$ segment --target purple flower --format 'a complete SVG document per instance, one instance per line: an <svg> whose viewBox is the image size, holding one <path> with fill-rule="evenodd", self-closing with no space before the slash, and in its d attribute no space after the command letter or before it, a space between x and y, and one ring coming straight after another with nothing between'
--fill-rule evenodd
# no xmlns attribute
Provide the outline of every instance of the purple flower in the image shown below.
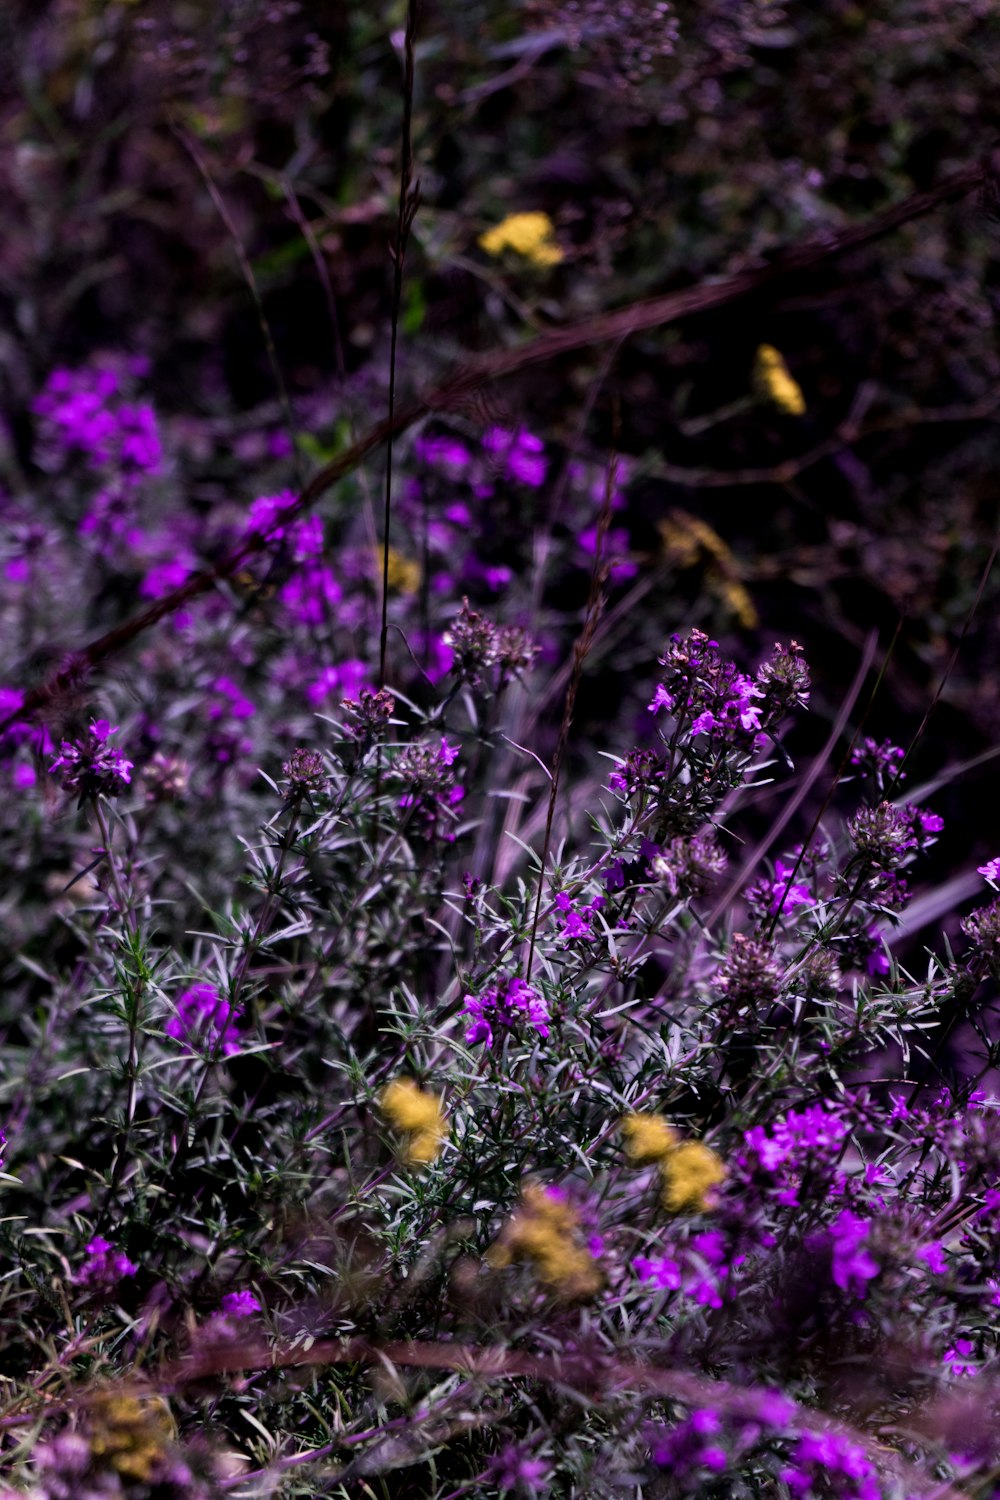
<svg viewBox="0 0 1000 1500"><path fill-rule="evenodd" d="M43 390L34 403L34 409L45 421L49 443L71 454L75 450L87 457L91 468L101 470L117 464L126 479L134 480L140 473L157 473L161 467L162 453L153 408L147 404L132 404L121 401L117 376L110 369L82 369L75 371L60 369L53 371Z"/></svg>
<svg viewBox="0 0 1000 1500"><path fill-rule="evenodd" d="M140 597L155 599L162 597L185 582L193 570L190 560L179 556L151 566L139 587Z"/></svg>
<svg viewBox="0 0 1000 1500"><path fill-rule="evenodd" d="M904 759L905 754L904 750L888 741L879 742L867 736L851 753L851 763L858 768L862 776L868 776L874 779L881 792L887 783L904 780L906 776L898 770Z"/></svg>
<svg viewBox="0 0 1000 1500"><path fill-rule="evenodd" d="M307 626L320 626L335 618L334 613L343 596L341 588L333 573L322 563L310 560L280 589L279 598L295 622Z"/></svg>
<svg viewBox="0 0 1000 1500"><path fill-rule="evenodd" d="M861 1219L849 1210L843 1210L829 1227L829 1238L831 1245L831 1275L835 1284L850 1295L862 1298L865 1294L867 1281L879 1274L880 1266L863 1247L870 1233L871 1224Z"/></svg>
<svg viewBox="0 0 1000 1500"><path fill-rule="evenodd" d="M682 1270L679 1262L668 1256L659 1257L654 1260L643 1256L633 1258L632 1265L642 1281L650 1281L663 1290L680 1290L682 1283Z"/></svg>
<svg viewBox="0 0 1000 1500"><path fill-rule="evenodd" d="M604 897L596 896L587 906L578 909L567 893L561 892L555 896L554 905L561 916L562 924L561 936L564 941L579 939L590 940L594 935L591 925L591 917L604 905Z"/></svg>
<svg viewBox="0 0 1000 1500"><path fill-rule="evenodd" d="M472 455L468 448L460 441L447 435L433 437L418 436L413 449L420 461L443 470L447 477L454 479L460 478L472 463Z"/></svg>
<svg viewBox="0 0 1000 1500"><path fill-rule="evenodd" d="M974 1377L978 1372L978 1366L970 1361L970 1357L974 1352L975 1346L971 1340L963 1339L958 1339L953 1347L946 1351L944 1357L944 1363L951 1374L958 1377Z"/></svg>
<svg viewBox="0 0 1000 1500"><path fill-rule="evenodd" d="M245 696L237 684L228 676L220 676L211 683L210 687L216 697L208 703L207 711L209 719L216 720L225 717L231 717L238 720L244 720L254 715L255 709L253 705Z"/></svg>
<svg viewBox="0 0 1000 1500"><path fill-rule="evenodd" d="M136 1275L138 1267L124 1253L115 1249L113 1245L101 1236L95 1236L85 1247L87 1259L73 1277L76 1285L93 1289L111 1290L120 1279Z"/></svg>
<svg viewBox="0 0 1000 1500"><path fill-rule="evenodd" d="M123 467L152 473L158 471L161 464L162 452L153 409L149 404L137 405L122 405L117 412L118 428L118 456Z"/></svg>
<svg viewBox="0 0 1000 1500"><path fill-rule="evenodd" d="M63 771L62 781L68 789L80 791L81 798L88 796L120 794L130 782L133 762L125 758L123 752L109 743L110 736L119 731L106 720L98 720L91 723L88 738L62 742L59 756L51 763L50 772Z"/></svg>
<svg viewBox="0 0 1000 1500"><path fill-rule="evenodd" d="M739 719L741 726L744 730L759 731L761 727L760 717L761 711L749 701L754 698L763 699L765 694L750 678L742 674L736 674L732 685L737 695L727 706L730 715L734 713Z"/></svg>
<svg viewBox="0 0 1000 1500"><path fill-rule="evenodd" d="M610 528L605 535L601 548L601 562L608 567L608 576L615 581L625 581L638 575L638 565L629 559L630 543L629 533L623 528ZM597 556L598 535L598 527L592 526L578 533L577 540L578 544L590 557Z"/></svg>
<svg viewBox="0 0 1000 1500"><path fill-rule="evenodd" d="M370 690L368 666L359 659L349 659L337 665L324 667L319 676L306 688L306 694L311 704L315 707L331 699L341 700L345 698L357 699L365 689Z"/></svg>
<svg viewBox="0 0 1000 1500"><path fill-rule="evenodd" d="M245 535L260 533L273 542L284 542L293 563L301 564L321 557L324 549L324 536L322 519L316 516L305 516L289 522L284 519L284 513L296 504L296 495L287 489L278 495L257 497L252 504L245 523Z"/></svg>
<svg viewBox="0 0 1000 1500"><path fill-rule="evenodd" d="M669 711L674 707L674 700L662 683L657 685L654 695L648 706L648 712L655 714L663 707Z"/></svg>
<svg viewBox="0 0 1000 1500"><path fill-rule="evenodd" d="M478 997L466 993L462 1014L471 1017L471 1022L466 1031L465 1040L469 1046L482 1041L491 1047L496 1027L512 1031L524 1018L543 1039L549 1036L549 1015L544 1002L537 992L523 980L517 977L509 977L490 987Z"/></svg>
<svg viewBox="0 0 1000 1500"><path fill-rule="evenodd" d="M231 763L240 755L250 753L253 741L237 728L255 715L255 707L235 681L224 674L216 678L209 684L209 692L202 709L212 727L207 739L208 747L213 759L223 764Z"/></svg>
<svg viewBox="0 0 1000 1500"><path fill-rule="evenodd" d="M529 1456L524 1445L508 1444L496 1455L490 1459L487 1469L488 1477L502 1490L517 1490L524 1494L537 1494L548 1488L547 1477L550 1471L545 1463Z"/></svg>
<svg viewBox="0 0 1000 1500"><path fill-rule="evenodd" d="M992 883L1000 880L1000 857L992 860L985 865L977 868L977 872L984 876L988 881Z"/></svg>
<svg viewBox="0 0 1000 1500"><path fill-rule="evenodd" d="M206 982L199 982L181 994L176 1003L176 1013L167 1020L164 1029L166 1034L186 1044L191 1051L199 1049L213 1056L229 1057L239 1052L241 1037L236 1025L242 1014L240 1010L234 1010L228 1000L221 996L217 988Z"/></svg>
<svg viewBox="0 0 1000 1500"><path fill-rule="evenodd" d="M671 1429L653 1427L647 1434L652 1460L657 1466L667 1469L675 1483L701 1470L707 1470L711 1473L722 1473L728 1466L728 1455L717 1439L722 1424L719 1415L711 1409L695 1409L688 1418Z"/></svg>
<svg viewBox="0 0 1000 1500"><path fill-rule="evenodd" d="M544 483L548 465L544 456L544 445L542 440L522 429L512 432L494 425L485 432L482 439L482 448L496 456L507 476L519 483L531 488L538 488Z"/></svg>
<svg viewBox="0 0 1000 1500"><path fill-rule="evenodd" d="M822 1432L806 1432L800 1437L792 1459L793 1466L780 1475L795 1495L804 1496L814 1489L814 1482L821 1493L832 1493L846 1500L880 1500L881 1493L875 1469L861 1446L838 1434Z"/></svg>
<svg viewBox="0 0 1000 1500"><path fill-rule="evenodd" d="M948 1269L944 1253L944 1247L940 1241L932 1241L920 1247L917 1253L920 1259L924 1260L930 1270L935 1274L946 1274Z"/></svg>
<svg viewBox="0 0 1000 1500"><path fill-rule="evenodd" d="M222 1298L221 1307L222 1314L229 1317L245 1318L261 1311L261 1305L259 1301L251 1292L245 1290L226 1294Z"/></svg>
<svg viewBox="0 0 1000 1500"><path fill-rule="evenodd" d="M793 1207L798 1203L801 1178L807 1170L813 1178L831 1179L850 1127L844 1120L821 1105L813 1104L801 1111L790 1111L769 1127L753 1126L744 1133L745 1153L738 1161L743 1170L764 1181L759 1185L780 1204Z"/></svg>
<svg viewBox="0 0 1000 1500"><path fill-rule="evenodd" d="M446 637L430 633L426 634L418 632L413 639L414 653L429 681L434 685L450 672L456 660L455 653Z"/></svg>
<svg viewBox="0 0 1000 1500"><path fill-rule="evenodd" d="M909 821L916 847L923 850L936 842L936 835L944 829L944 820L939 815L908 803L904 811Z"/></svg>
<svg viewBox="0 0 1000 1500"><path fill-rule="evenodd" d="M794 872L792 867L787 867L779 859L775 864L775 878L771 885L771 913L789 911L798 906L813 906L813 897L808 887L801 883L793 883L792 876Z"/></svg>

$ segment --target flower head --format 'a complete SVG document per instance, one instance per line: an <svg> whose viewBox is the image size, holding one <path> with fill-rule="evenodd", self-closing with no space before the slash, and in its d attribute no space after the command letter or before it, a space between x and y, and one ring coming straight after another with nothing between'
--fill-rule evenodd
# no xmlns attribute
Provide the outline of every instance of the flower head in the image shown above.
<svg viewBox="0 0 1000 1500"><path fill-rule="evenodd" d="M478 243L489 255L497 257L509 249L539 267L549 267L559 263L563 258L563 252L555 241L552 220L543 212L526 212L507 216L501 223L479 236Z"/></svg>
<svg viewBox="0 0 1000 1500"><path fill-rule="evenodd" d="M529 1184L523 1192L520 1206L488 1253L489 1264L497 1269L525 1259L532 1264L540 1280L564 1296L575 1298L590 1296L600 1288L603 1278L590 1250L581 1242L581 1217L560 1189Z"/></svg>
<svg viewBox="0 0 1000 1500"><path fill-rule="evenodd" d="M390 1124L408 1137L403 1160L414 1165L426 1164L435 1160L448 1133L440 1096L423 1092L413 1079L398 1077L385 1086L380 1097L381 1110Z"/></svg>
<svg viewBox="0 0 1000 1500"><path fill-rule="evenodd" d="M662 1159L660 1166L662 1191L661 1196L664 1207L673 1213L689 1212L694 1213L707 1211L714 1206L715 1195L713 1190L725 1179L726 1171L721 1159L709 1148L700 1142L686 1141L678 1144Z"/></svg>
<svg viewBox="0 0 1000 1500"><path fill-rule="evenodd" d="M213 1056L229 1057L240 1051L240 1035L236 1024L242 1013L220 994L216 987L206 982L199 982L181 994L176 1003L176 1013L167 1020L164 1029L166 1034L184 1043L192 1050L196 1047L206 1050Z"/></svg>
<svg viewBox="0 0 1000 1500"><path fill-rule="evenodd" d="M79 791L81 798L88 796L120 794L130 782L133 763L125 757L122 751L109 743L110 737L119 731L106 720L93 721L87 735L74 741L63 741L58 755L50 767L51 773L61 769L63 783L68 789Z"/></svg>
<svg viewBox="0 0 1000 1500"><path fill-rule="evenodd" d="M84 1247L87 1258L73 1278L75 1284L86 1288L109 1291L123 1278L135 1276L138 1268L123 1252L116 1250L112 1244L101 1236L96 1236Z"/></svg>
<svg viewBox="0 0 1000 1500"><path fill-rule="evenodd" d="M625 1140L625 1153L631 1163L636 1167L663 1160L678 1144L678 1135L662 1115L633 1113L625 1117L619 1127Z"/></svg>
<svg viewBox="0 0 1000 1500"><path fill-rule="evenodd" d="M549 1014L544 1001L536 990L519 977L512 976L501 979L477 997L469 993L464 996L463 1014L471 1018L464 1038L469 1046L483 1041L488 1046L492 1046L497 1030L506 1031L515 1030L525 1020L543 1039L549 1036Z"/></svg>
<svg viewBox="0 0 1000 1500"><path fill-rule="evenodd" d="M806 410L806 404L801 388L791 375L781 353L773 345L763 344L757 348L753 370L753 381L757 393L781 412L788 415L802 415Z"/></svg>

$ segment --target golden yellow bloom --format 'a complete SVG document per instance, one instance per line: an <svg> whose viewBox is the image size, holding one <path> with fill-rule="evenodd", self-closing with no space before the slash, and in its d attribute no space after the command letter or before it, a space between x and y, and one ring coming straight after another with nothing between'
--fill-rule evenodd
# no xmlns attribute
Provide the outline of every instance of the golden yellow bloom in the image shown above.
<svg viewBox="0 0 1000 1500"><path fill-rule="evenodd" d="M563 252L555 241L553 224L548 215L542 212L528 212L508 216L492 229L479 236L478 243L490 256L498 257L508 248L538 267L549 267L559 263L563 258Z"/></svg>
<svg viewBox="0 0 1000 1500"><path fill-rule="evenodd" d="M726 1173L722 1161L712 1150L699 1142L690 1141L678 1144L661 1161L661 1200L665 1208L674 1213L706 1211L714 1206L715 1196L712 1190L724 1180Z"/></svg>
<svg viewBox="0 0 1000 1500"><path fill-rule="evenodd" d="M720 598L744 628L751 629L759 626L759 618L751 597L739 576L738 562L725 540L703 520L679 508L674 508L665 519L660 520L657 525L667 558L676 567L685 569L694 567L701 561L707 561L706 581L711 591Z"/></svg>
<svg viewBox="0 0 1000 1500"><path fill-rule="evenodd" d="M619 1127L625 1139L625 1153L632 1164L638 1166L661 1160L676 1147L678 1136L663 1116L656 1114L640 1114L634 1113L623 1118Z"/></svg>
<svg viewBox="0 0 1000 1500"><path fill-rule="evenodd" d="M405 596L412 596L418 592L422 574L419 562L406 556L390 546L388 556L388 587L391 592L397 592ZM377 553L377 562L381 573L383 555L380 549Z"/></svg>
<svg viewBox="0 0 1000 1500"><path fill-rule="evenodd" d="M435 1159L448 1132L440 1096L424 1093L412 1079L400 1078L392 1081L383 1089L380 1100L382 1110L392 1127L408 1134L410 1138L403 1159L412 1164L426 1164Z"/></svg>
<svg viewBox="0 0 1000 1500"><path fill-rule="evenodd" d="M521 1206L505 1227L500 1238L487 1253L488 1263L495 1268L502 1268L516 1261L529 1260L541 1281L564 1296L574 1298L590 1297L600 1288L603 1278L593 1256L579 1241L580 1224L578 1215L569 1203L531 1183L523 1192Z"/></svg>
<svg viewBox="0 0 1000 1500"><path fill-rule="evenodd" d="M806 404L801 388L791 375L782 355L773 345L762 344L757 349L753 370L753 382L758 394L782 412L791 415L802 415L806 410Z"/></svg>
<svg viewBox="0 0 1000 1500"><path fill-rule="evenodd" d="M91 1428L89 1443L91 1453L124 1478L143 1484L148 1483L166 1458L169 1444L176 1432L167 1402L156 1396L139 1396L106 1391L98 1394L91 1402Z"/></svg>

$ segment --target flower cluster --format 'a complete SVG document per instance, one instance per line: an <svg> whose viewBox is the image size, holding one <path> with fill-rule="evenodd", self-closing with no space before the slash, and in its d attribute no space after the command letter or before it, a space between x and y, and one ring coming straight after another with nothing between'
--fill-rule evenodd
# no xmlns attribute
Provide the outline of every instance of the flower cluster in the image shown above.
<svg viewBox="0 0 1000 1500"><path fill-rule="evenodd" d="M135 1276L138 1266L102 1236L96 1236L85 1245L86 1259L74 1276L75 1284L92 1290L111 1291L122 1278Z"/></svg>
<svg viewBox="0 0 1000 1500"><path fill-rule="evenodd" d="M237 1024L242 1015L241 1010L233 1007L214 985L200 981L178 996L175 1012L167 1020L163 1028L166 1034L183 1043L191 1051L201 1051L212 1057L228 1058L240 1052L242 1038Z"/></svg>
<svg viewBox="0 0 1000 1500"><path fill-rule="evenodd" d="M715 1189L725 1180L726 1170L718 1156L701 1142L682 1140L662 1116L633 1114L625 1117L620 1127L625 1140L626 1157L636 1166L656 1163L660 1173L662 1205L673 1214L705 1212L712 1208L716 1200Z"/></svg>
<svg viewBox="0 0 1000 1500"><path fill-rule="evenodd" d="M517 1030L522 1022L526 1022L543 1038L548 1038L550 1016L544 1001L535 988L518 976L504 976L476 996L467 993L464 997L462 1015L471 1018L465 1034L465 1041L469 1046L484 1042L490 1048L498 1035Z"/></svg>
<svg viewBox="0 0 1000 1500"><path fill-rule="evenodd" d="M762 938L753 938L741 933L735 933L728 954L716 974L715 985L728 1002L731 1013L768 1004L776 998L780 991L781 978L773 944Z"/></svg>
<svg viewBox="0 0 1000 1500"><path fill-rule="evenodd" d="M873 781L879 793L885 795L888 789L906 778L901 768L906 754L903 749L889 741L878 741L866 736L851 752L851 764L856 767L860 775Z"/></svg>
<svg viewBox="0 0 1000 1500"><path fill-rule="evenodd" d="M392 765L391 774L395 779L403 782L407 789L399 799L399 807L407 811L412 828L428 839L439 837L451 843L455 837L452 827L456 809L465 797L465 789L457 780L453 767L459 755L459 747L449 743L445 735L436 743L413 744L406 747Z"/></svg>
<svg viewBox="0 0 1000 1500"><path fill-rule="evenodd" d="M59 771L64 785L71 790L79 792L81 801L88 797L120 795L130 783L133 762L127 759L122 751L110 743L111 736L119 732L117 726L112 727L106 719L93 721L86 737L62 742L59 755L53 760L50 769L53 773Z"/></svg>
<svg viewBox="0 0 1000 1500"><path fill-rule="evenodd" d="M563 1191L553 1186L544 1187L531 1183L524 1188L520 1205L488 1252L488 1263L497 1270L520 1260L530 1261L540 1281L563 1297L575 1299L592 1296L602 1285L603 1277L590 1248L582 1242L581 1218Z"/></svg>
<svg viewBox="0 0 1000 1500"><path fill-rule="evenodd" d="M480 691L489 673L494 691L498 691L512 678L519 677L530 668L538 651L524 631L514 626L496 627L480 613L471 609L466 597L459 613L446 630L443 639L453 654L451 670L457 679Z"/></svg>
<svg viewBox="0 0 1000 1500"><path fill-rule="evenodd" d="M791 707L808 699L809 678L799 650L794 644L790 653L778 645L753 679L721 656L717 643L698 630L691 631L686 637L674 636L659 663L666 669L648 709L656 715L664 711L692 737L709 736L713 741L747 751L753 748L760 734L772 730Z"/></svg>
<svg viewBox="0 0 1000 1500"><path fill-rule="evenodd" d="M163 458L154 412L150 405L123 400L120 377L111 367L100 367L71 370L62 367L54 370L34 403L34 410L46 425L45 437L65 453L81 453L93 469L117 468L129 478L158 471ZM145 373L141 363L135 373Z"/></svg>
<svg viewBox="0 0 1000 1500"><path fill-rule="evenodd" d="M802 415L806 410L806 404L801 388L791 375L781 353L771 344L761 344L756 351L753 372L753 381L755 389L762 399L770 403L782 414L797 416Z"/></svg>
<svg viewBox="0 0 1000 1500"><path fill-rule="evenodd" d="M223 1296L219 1307L198 1329L198 1344L209 1346L231 1343L243 1334L249 1320L263 1309L258 1298L248 1290L229 1292Z"/></svg>
<svg viewBox="0 0 1000 1500"><path fill-rule="evenodd" d="M541 212L523 212L508 216L501 222L479 236L478 243L490 256L498 257L506 250L510 250L539 267L546 268L558 264L563 258L563 253L554 239L554 227L548 215Z"/></svg>
<svg viewBox="0 0 1000 1500"><path fill-rule="evenodd" d="M835 1181L850 1126L842 1115L823 1105L815 1104L800 1110L791 1110L769 1125L754 1125L744 1132L742 1153L735 1160L746 1174L756 1179L764 1191L778 1202L792 1206L798 1204L802 1178L807 1174L812 1184L823 1183L828 1188Z"/></svg>
<svg viewBox="0 0 1000 1500"><path fill-rule="evenodd" d="M929 847L943 827L943 820L936 814L911 805L899 808L886 800L873 807L862 808L848 823L848 830L858 853L879 870L893 870L906 863L915 851Z"/></svg>
<svg viewBox="0 0 1000 1500"><path fill-rule="evenodd" d="M436 1159L447 1136L448 1130L440 1096L423 1092L413 1079L397 1078L385 1086L380 1097L380 1106L385 1117L392 1127L406 1135L407 1140L403 1160L412 1165L425 1165Z"/></svg>
<svg viewBox="0 0 1000 1500"><path fill-rule="evenodd" d="M731 1279L746 1258L743 1254L733 1255L720 1231L710 1230L692 1236L683 1244L670 1245L662 1255L633 1257L632 1266L640 1280L661 1290L680 1293L698 1307L717 1309L722 1308Z"/></svg>
<svg viewBox="0 0 1000 1500"><path fill-rule="evenodd" d="M780 1476L795 1496L804 1497L820 1492L833 1494L846 1500L881 1500L881 1490L874 1467L861 1446L836 1433L806 1432L800 1437L787 1467Z"/></svg>

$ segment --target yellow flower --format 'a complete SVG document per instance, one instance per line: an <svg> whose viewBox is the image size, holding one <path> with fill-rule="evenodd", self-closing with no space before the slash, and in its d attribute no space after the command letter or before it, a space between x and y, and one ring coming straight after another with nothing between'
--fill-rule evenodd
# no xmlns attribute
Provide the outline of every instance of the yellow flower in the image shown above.
<svg viewBox="0 0 1000 1500"><path fill-rule="evenodd" d="M400 1078L392 1081L383 1089L380 1100L382 1110L392 1127L408 1134L410 1138L403 1159L412 1164L427 1164L435 1159L448 1132L440 1096L424 1093L412 1079Z"/></svg>
<svg viewBox="0 0 1000 1500"><path fill-rule="evenodd" d="M90 1451L95 1458L127 1480L147 1484L166 1460L168 1447L176 1431L168 1404L161 1397L104 1391L94 1397L91 1404Z"/></svg>
<svg viewBox="0 0 1000 1500"><path fill-rule="evenodd" d="M802 415L806 410L806 404L801 388L791 375L781 353L773 346L763 343L757 350L753 370L753 380L755 388L760 396L774 405L779 411L791 415Z"/></svg>
<svg viewBox="0 0 1000 1500"><path fill-rule="evenodd" d="M678 568L692 568L706 557L710 560L706 569L706 581L710 589L726 606L744 628L753 629L759 625L759 619L751 597L738 575L738 563L726 541L703 520L678 507L656 524L669 561Z"/></svg>
<svg viewBox="0 0 1000 1500"><path fill-rule="evenodd" d="M555 241L553 224L548 215L542 212L528 212L508 216L492 229L479 236L478 243L490 256L498 257L508 248L538 267L549 267L559 263L563 258L563 252Z"/></svg>
<svg viewBox="0 0 1000 1500"><path fill-rule="evenodd" d="M505 1227L499 1239L487 1253L487 1261L494 1268L503 1268L516 1261L529 1260L541 1281L565 1297L578 1298L590 1296L600 1289L603 1277L591 1253L579 1242L580 1226L579 1216L568 1202L537 1185L529 1184L524 1190L520 1207Z"/></svg>
<svg viewBox="0 0 1000 1500"><path fill-rule="evenodd" d="M405 596L411 596L417 593L421 580L421 568L419 562L406 556L390 546L388 556L388 587L391 592L397 592ZM380 571L383 563L383 555L380 549L376 555Z"/></svg>
<svg viewBox="0 0 1000 1500"><path fill-rule="evenodd" d="M691 1141L678 1144L661 1161L661 1200L665 1208L674 1213L689 1212L703 1212L714 1206L715 1196L712 1190L724 1180L726 1173L722 1161L712 1150L701 1143Z"/></svg>
<svg viewBox="0 0 1000 1500"><path fill-rule="evenodd" d="M626 1141L625 1152L631 1163L638 1166L661 1160L676 1147L678 1136L662 1115L654 1114L630 1114L621 1121L620 1130Z"/></svg>

